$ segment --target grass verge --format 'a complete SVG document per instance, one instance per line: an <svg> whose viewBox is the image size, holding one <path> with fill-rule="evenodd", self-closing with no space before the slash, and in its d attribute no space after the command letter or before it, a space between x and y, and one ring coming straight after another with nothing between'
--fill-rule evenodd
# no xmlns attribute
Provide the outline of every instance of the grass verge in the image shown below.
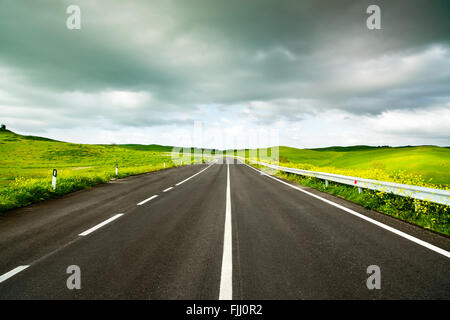
<svg viewBox="0 0 450 320"><path fill-rule="evenodd" d="M106 183L114 179L122 178L126 177L170 168L180 166L180 162L173 162L168 159L164 167L164 162L148 165L120 168L117 176L111 166L100 168L95 166L95 172L92 168L74 171L72 167L58 172L57 185L54 191L51 185L51 169L48 170L47 178L31 178L19 177L10 182L6 187L0 189L0 213L13 209L23 207L37 202L60 197L66 194L92 187L99 184ZM184 165L198 163L198 161L188 161L184 160ZM205 159L200 162L205 162Z"/></svg>

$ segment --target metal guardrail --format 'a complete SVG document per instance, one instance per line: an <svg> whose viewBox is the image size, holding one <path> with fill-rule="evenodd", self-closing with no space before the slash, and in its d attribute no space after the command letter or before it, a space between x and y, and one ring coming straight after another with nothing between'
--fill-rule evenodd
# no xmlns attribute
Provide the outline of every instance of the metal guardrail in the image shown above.
<svg viewBox="0 0 450 320"><path fill-rule="evenodd" d="M353 186L358 187L360 192L365 189L375 190L420 200L432 202L446 205L450 205L450 191L446 190L395 183L349 176L305 170L274 165L247 159L248 161L277 170L296 174L300 175L313 177L324 180L327 186L329 180L330 181ZM245 158L237 156L237 158L245 160Z"/></svg>

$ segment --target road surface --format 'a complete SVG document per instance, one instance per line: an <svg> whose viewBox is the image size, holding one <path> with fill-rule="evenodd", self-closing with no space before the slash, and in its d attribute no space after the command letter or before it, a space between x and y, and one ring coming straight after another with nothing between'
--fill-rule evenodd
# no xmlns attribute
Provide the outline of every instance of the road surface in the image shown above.
<svg viewBox="0 0 450 320"><path fill-rule="evenodd" d="M446 255L450 250L450 239L383 215L369 211L342 199L307 188L300 188L312 194L299 191L294 184L275 179L233 159L220 160L213 163L180 167L123 179L7 213L0 217L0 299L275 299L450 299L450 258ZM380 268L380 289L369 290L367 286L367 268L374 265ZM68 266L79 266L81 289L68 289L67 281L74 273L67 273Z"/></svg>

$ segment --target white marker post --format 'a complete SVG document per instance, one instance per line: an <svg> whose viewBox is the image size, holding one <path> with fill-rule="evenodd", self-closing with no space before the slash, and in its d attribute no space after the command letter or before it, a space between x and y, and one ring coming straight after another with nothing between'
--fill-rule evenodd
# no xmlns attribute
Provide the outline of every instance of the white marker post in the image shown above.
<svg viewBox="0 0 450 320"><path fill-rule="evenodd" d="M52 186L54 191L56 189L56 185L57 173L57 169L53 169L52 182Z"/></svg>
<svg viewBox="0 0 450 320"><path fill-rule="evenodd" d="M166 168L166 163L164 161L164 168Z"/></svg>
<svg viewBox="0 0 450 320"><path fill-rule="evenodd" d="M117 177L118 174L118 164L116 164L115 173Z"/></svg>

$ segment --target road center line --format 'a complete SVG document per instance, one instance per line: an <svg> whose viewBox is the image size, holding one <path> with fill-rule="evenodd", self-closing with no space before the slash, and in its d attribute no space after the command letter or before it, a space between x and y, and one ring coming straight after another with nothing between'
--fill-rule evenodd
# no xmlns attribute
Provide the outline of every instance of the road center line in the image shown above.
<svg viewBox="0 0 450 320"><path fill-rule="evenodd" d="M31 265L21 265L23 266L19 266L12 270L0 276L0 283L1 283L6 280L29 267Z"/></svg>
<svg viewBox="0 0 450 320"><path fill-rule="evenodd" d="M232 300L232 236L231 213L231 206L230 183L230 175L229 164L227 164L227 178L226 201L225 226L224 234L223 253L221 276L220 287L219 300Z"/></svg>
<svg viewBox="0 0 450 320"><path fill-rule="evenodd" d="M176 186L178 186L189 180L199 174L206 170L213 165L216 161L214 161L214 162L210 164L210 165L199 172L182 181L176 184Z"/></svg>
<svg viewBox="0 0 450 320"><path fill-rule="evenodd" d="M115 220L123 215L122 212L121 214L117 214L114 216L95 226L87 230L82 233L79 234L79 236L85 236L91 233L109 223Z"/></svg>
<svg viewBox="0 0 450 320"><path fill-rule="evenodd" d="M357 212L338 204L314 194L272 176L245 163L243 163L247 166L271 178L292 188L302 192L329 204L349 213L367 221L404 238L444 256L450 259L450 252L426 242L394 228L384 224Z"/></svg>
<svg viewBox="0 0 450 320"><path fill-rule="evenodd" d="M154 195L149 198L144 200L137 204L139 206L140 206L148 202L157 197L158 197L158 195Z"/></svg>
<svg viewBox="0 0 450 320"><path fill-rule="evenodd" d="M171 191L169 190L173 189L173 187L170 187L162 191L164 192Z"/></svg>

